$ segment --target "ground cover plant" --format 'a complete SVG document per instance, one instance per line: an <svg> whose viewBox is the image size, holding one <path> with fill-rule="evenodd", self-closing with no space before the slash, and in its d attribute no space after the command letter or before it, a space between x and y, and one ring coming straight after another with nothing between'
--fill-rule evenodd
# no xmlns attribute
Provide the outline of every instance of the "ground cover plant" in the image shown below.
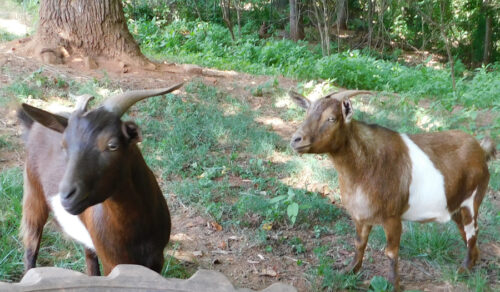
<svg viewBox="0 0 500 292"><path fill-rule="evenodd" d="M453 90L449 68L437 69L428 66L424 63L417 66L409 66L402 63L378 59L370 53L357 50L350 50L325 56L315 47L306 42L295 42L284 39L260 39L256 33L248 33L236 41L231 40L227 28L219 24L195 21L175 21L170 23L160 20L149 20L140 19L128 21L130 29L147 54L154 58L167 59L174 62L191 63L227 70L236 70L256 74L282 75L295 78L308 79L327 79L342 87L349 88L395 92L407 95L416 101L425 98L432 97L449 109L457 105L482 108L500 108L500 64L493 64L468 71L464 67L457 78L456 91Z"/></svg>

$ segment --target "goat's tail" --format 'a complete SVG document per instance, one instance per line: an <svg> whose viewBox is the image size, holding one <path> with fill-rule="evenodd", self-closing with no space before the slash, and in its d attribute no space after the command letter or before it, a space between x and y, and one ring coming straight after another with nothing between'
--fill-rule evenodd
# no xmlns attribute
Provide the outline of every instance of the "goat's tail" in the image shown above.
<svg viewBox="0 0 500 292"><path fill-rule="evenodd" d="M486 161L490 161L489 160L494 158L496 154L496 148L495 144L491 138L489 137L485 137L480 143L481 146L486 156Z"/></svg>

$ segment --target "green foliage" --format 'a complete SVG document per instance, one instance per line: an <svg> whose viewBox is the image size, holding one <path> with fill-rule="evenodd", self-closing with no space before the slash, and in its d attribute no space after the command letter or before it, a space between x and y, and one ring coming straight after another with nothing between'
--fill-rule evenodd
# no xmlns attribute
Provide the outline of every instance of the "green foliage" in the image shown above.
<svg viewBox="0 0 500 292"><path fill-rule="evenodd" d="M373 292L382 292L393 291L393 287L392 286L384 277L379 276L375 276L371 279L369 289L368 291Z"/></svg>
<svg viewBox="0 0 500 292"><path fill-rule="evenodd" d="M224 95L213 87L207 86L200 82L193 82L184 86L188 96L183 97L168 95L164 98L151 99L137 106L141 110L136 120L144 129L144 139L142 149L148 164L159 171L162 178L166 181L172 181L167 187L176 194L185 203L198 206L217 221L242 226L260 226L266 223L277 228L288 224L306 226L319 222L323 223L332 221L340 211L317 194L287 187L277 179L278 173L290 171L289 165L281 165L270 162L268 158L276 151L283 151L286 144L278 136L255 124L254 117L257 113L252 111L247 104L232 97ZM250 188L231 185L231 179L249 180L256 187ZM238 157L242 152L252 157L247 159ZM184 179L177 182L178 176Z"/></svg>
<svg viewBox="0 0 500 292"><path fill-rule="evenodd" d="M3 42L11 41L17 38L17 36L13 34L8 32L1 29L0 30L0 43Z"/></svg>
<svg viewBox="0 0 500 292"><path fill-rule="evenodd" d="M12 150L14 147L13 143L12 143L7 135L0 135L0 150L6 149L8 150Z"/></svg>
<svg viewBox="0 0 500 292"><path fill-rule="evenodd" d="M21 214L22 182L22 174L20 169L11 169L0 172L0 205L3 206L0 210L0 281L16 281L20 279L24 268L23 263L23 255L20 241L18 237L19 223L19 214Z"/></svg>
<svg viewBox="0 0 500 292"><path fill-rule="evenodd" d="M446 225L433 223L424 224L414 223L406 223L405 226L404 232L401 239L401 246L400 255L412 258L421 258L429 261L433 261L439 263L448 263L460 261L462 257L457 257L457 249L462 252L465 247L462 242L460 237L453 223L447 224Z"/></svg>
<svg viewBox="0 0 500 292"><path fill-rule="evenodd" d="M359 289L361 285L361 280L362 274L360 273L355 274L349 273L344 273L332 267L334 263L333 259L326 255L328 248L327 246L320 246L314 249L314 253L318 260L319 264L311 269L310 274L315 277L313 285L313 288L317 288L314 290L338 291Z"/></svg>
<svg viewBox="0 0 500 292"><path fill-rule="evenodd" d="M457 104L472 108L500 108L500 65L495 64L480 68L473 72L466 71L464 66L457 60L457 72L466 76L457 80L457 91L453 92L449 69L434 69L423 64L415 67L409 67L393 61L381 60L357 50L342 52L323 57L314 46L312 50L307 42L293 42L289 40L260 39L254 34L244 35L234 43L230 38L227 28L219 24L204 22L175 21L167 24L164 20L153 19L152 21L132 20L129 23L130 28L145 50L157 58L167 58L180 62L195 63L204 66L243 71L255 74L269 74L310 79L329 79L341 87L396 92L410 96L416 101L425 98L437 98L448 110ZM254 93L258 96L262 95L262 88L257 88Z"/></svg>

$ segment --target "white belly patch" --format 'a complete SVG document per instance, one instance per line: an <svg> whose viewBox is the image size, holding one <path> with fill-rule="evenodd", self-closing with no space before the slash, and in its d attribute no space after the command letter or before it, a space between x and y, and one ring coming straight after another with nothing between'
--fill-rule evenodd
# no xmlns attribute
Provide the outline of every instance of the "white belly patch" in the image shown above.
<svg viewBox="0 0 500 292"><path fill-rule="evenodd" d="M84 225L78 216L68 213L62 206L59 193L54 196L50 198L50 203L55 217L65 233L75 240L85 245L85 247L95 250L92 240L89 233Z"/></svg>
<svg viewBox="0 0 500 292"><path fill-rule="evenodd" d="M405 134L401 134L402 138L409 150L409 154L412 166L412 177L409 192L409 208L402 216L402 220L415 221L423 221L433 219L438 222L446 222L451 219L451 215L447 207L447 202L445 192L444 178L442 174L434 165L428 156Z"/></svg>
<svg viewBox="0 0 500 292"><path fill-rule="evenodd" d="M358 186L353 192L342 198L342 202L345 206L349 213L357 220L362 220L369 219L373 216L373 212L371 206L371 202L367 198L366 194L363 192L362 188Z"/></svg>

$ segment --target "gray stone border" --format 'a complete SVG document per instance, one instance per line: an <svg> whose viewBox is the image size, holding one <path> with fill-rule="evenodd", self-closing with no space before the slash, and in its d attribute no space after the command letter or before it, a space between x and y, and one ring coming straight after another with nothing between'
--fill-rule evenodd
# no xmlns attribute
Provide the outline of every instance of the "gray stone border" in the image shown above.
<svg viewBox="0 0 500 292"><path fill-rule="evenodd" d="M165 278L153 271L138 265L117 265L107 277L90 277L82 273L65 269L53 267L40 267L29 270L19 283L8 283L0 282L0 291L18 291L22 292L35 291L109 291L122 291L126 292L137 291L188 292L202 291L205 292L250 292L254 290L243 288L235 288L228 279L228 278L221 273L216 271L200 269L190 278L186 280L169 278ZM261 291L264 292L297 292L295 288L289 285L281 283L275 283Z"/></svg>

